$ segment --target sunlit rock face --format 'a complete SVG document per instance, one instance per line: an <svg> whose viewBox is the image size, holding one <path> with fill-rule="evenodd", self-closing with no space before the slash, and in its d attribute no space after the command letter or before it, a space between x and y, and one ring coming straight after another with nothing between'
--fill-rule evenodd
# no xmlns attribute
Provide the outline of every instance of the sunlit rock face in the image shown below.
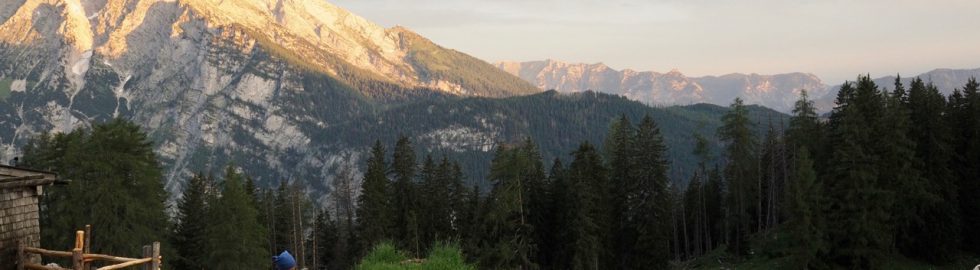
<svg viewBox="0 0 980 270"><path fill-rule="evenodd" d="M790 114L802 90L806 90L820 112L825 113L831 110L841 82L832 82L838 85L828 85L815 75L807 73L789 73L772 75L746 74L735 73L721 76L689 77L676 70L667 73L649 72L639 72L627 69L623 70L615 70L601 63L595 64L582 64L568 63L552 60L526 62L496 62L498 68L523 79L542 89L553 89L563 93L580 92L590 90L626 96L633 100L652 105L683 105L697 103L707 103L724 106L729 105L736 97L740 97L748 104L760 105ZM908 84L911 78L918 77L935 84L944 94L949 95L954 89L961 88L970 77L980 77L980 69L936 69L916 76L903 75L903 82ZM887 76L873 80L882 88L893 88L895 76Z"/></svg>
<svg viewBox="0 0 980 270"><path fill-rule="evenodd" d="M364 147L335 140L322 131L377 110L379 105L425 97L447 95L502 97L539 92L536 88L477 59L440 47L402 27L386 29L324 1L286 0L0 0L0 89L11 89L0 97L0 158L5 162L18 155L18 148L34 135L44 132L64 132L117 117L128 118L148 128L167 171L167 189L179 190L181 180L196 171L210 171L225 164L261 169L254 174L267 184L281 179L308 181L312 187L326 188L330 172L344 163L356 162ZM473 87L482 84L453 72L485 73L511 82L502 87ZM436 56L437 66L418 55Z"/></svg>
<svg viewBox="0 0 980 270"><path fill-rule="evenodd" d="M729 105L735 97L740 97L750 104L761 105L785 112L790 111L801 90L807 90L811 96L821 96L827 94L827 86L813 74L795 73L773 75L745 74L730 74L721 76L689 77L676 70L665 73L651 72L640 72L632 70L615 70L603 64L574 64L551 60L528 62L497 62L498 68L520 77L543 89L553 89L563 92L578 92L590 90L623 95L635 100L653 105L683 105L697 103L708 103L720 105Z"/></svg>

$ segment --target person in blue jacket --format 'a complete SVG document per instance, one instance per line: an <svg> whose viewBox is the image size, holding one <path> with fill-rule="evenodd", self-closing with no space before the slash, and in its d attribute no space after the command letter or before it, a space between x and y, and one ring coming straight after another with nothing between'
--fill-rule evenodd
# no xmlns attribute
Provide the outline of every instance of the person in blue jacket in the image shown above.
<svg viewBox="0 0 980 270"><path fill-rule="evenodd" d="M273 261L276 270L292 270L296 269L296 262L293 256L287 251L283 251L279 256L273 256Z"/></svg>

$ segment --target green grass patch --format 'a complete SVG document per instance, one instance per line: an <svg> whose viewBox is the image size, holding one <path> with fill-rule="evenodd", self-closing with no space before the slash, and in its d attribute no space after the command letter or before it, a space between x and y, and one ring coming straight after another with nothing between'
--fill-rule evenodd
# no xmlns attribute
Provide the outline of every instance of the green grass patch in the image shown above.
<svg viewBox="0 0 980 270"><path fill-rule="evenodd" d="M475 266L466 263L459 248L451 245L440 244L434 247L426 259L412 259L407 256L405 252L398 250L390 243L383 243L376 246L361 262L356 268L358 270L477 270Z"/></svg>

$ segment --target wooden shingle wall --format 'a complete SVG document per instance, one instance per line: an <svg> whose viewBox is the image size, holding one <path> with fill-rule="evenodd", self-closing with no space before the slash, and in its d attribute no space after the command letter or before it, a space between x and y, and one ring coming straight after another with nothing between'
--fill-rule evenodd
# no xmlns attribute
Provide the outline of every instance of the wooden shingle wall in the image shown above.
<svg viewBox="0 0 980 270"><path fill-rule="evenodd" d="M40 247L40 230L38 222L39 218L38 199L38 188L33 186L4 189L0 189L0 270L11 270L15 269L16 260L17 240L25 241L25 245L31 247Z"/></svg>

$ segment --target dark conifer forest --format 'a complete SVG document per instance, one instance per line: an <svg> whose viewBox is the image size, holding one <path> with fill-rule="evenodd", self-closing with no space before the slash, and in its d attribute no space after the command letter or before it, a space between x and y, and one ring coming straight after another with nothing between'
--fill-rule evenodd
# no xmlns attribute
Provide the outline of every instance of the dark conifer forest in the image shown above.
<svg viewBox="0 0 980 270"><path fill-rule="evenodd" d="M473 179L451 155L418 152L409 133L392 142L377 140L364 163L342 169L329 181L330 195L316 200L301 182L284 180L273 186L258 186L243 168L229 166L222 175L199 174L189 179L182 194L167 194L163 187L164 176L147 134L135 124L118 119L69 133L40 135L25 146L21 166L54 171L73 183L51 187L42 203L43 242L54 247L68 247L73 241L68 233L92 223L95 253L138 254L136 247L151 241L163 241L166 269L271 269L270 257L286 249L298 258L300 269L402 269L374 266L386 253L411 264L412 258L430 258L421 269L713 269L764 260L766 269L886 269L895 267L897 259L937 268L957 264L980 255L980 118L980 86L974 78L947 97L929 82L917 78L909 84L877 85L867 75L841 86L833 112L820 116L805 91L800 95L788 125L778 119L758 125L741 99L735 99L724 114L716 137L688 133L692 145L668 145L654 117L631 118L625 113L613 120L603 141L584 141L547 161L539 147L558 138L529 138L497 147L483 179ZM690 149L697 160L689 180L672 178L670 148ZM720 153L708 148L721 141Z"/></svg>

